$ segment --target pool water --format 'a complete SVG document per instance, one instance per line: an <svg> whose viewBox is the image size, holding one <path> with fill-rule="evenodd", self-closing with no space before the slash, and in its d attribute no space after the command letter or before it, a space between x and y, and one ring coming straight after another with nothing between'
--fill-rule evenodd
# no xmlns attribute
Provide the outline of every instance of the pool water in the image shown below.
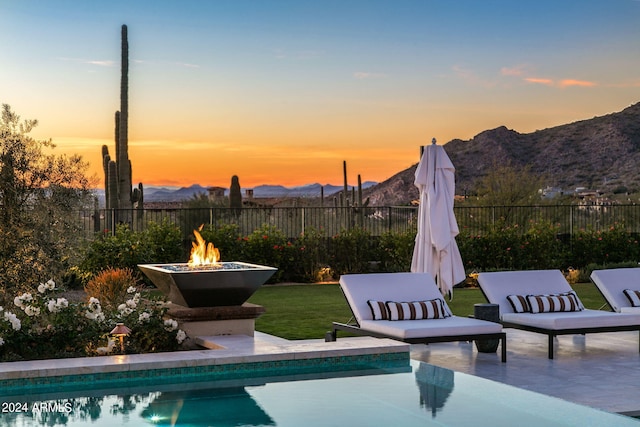
<svg viewBox="0 0 640 427"><path fill-rule="evenodd" d="M1 397L0 426L190 426L290 426L294 427L361 426L391 426L395 427L426 426L519 426L581 426L640 426L639 420L594 409L412 360L409 367L384 370L345 372L333 374L315 374L190 383L78 391L37 395Z"/></svg>

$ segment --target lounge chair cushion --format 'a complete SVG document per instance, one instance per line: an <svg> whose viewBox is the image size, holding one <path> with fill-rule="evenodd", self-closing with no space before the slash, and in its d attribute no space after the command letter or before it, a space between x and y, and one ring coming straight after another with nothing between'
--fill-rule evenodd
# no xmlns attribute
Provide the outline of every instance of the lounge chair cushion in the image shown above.
<svg viewBox="0 0 640 427"><path fill-rule="evenodd" d="M633 307L640 307L640 291L638 290L625 289L623 292Z"/></svg>
<svg viewBox="0 0 640 427"><path fill-rule="evenodd" d="M399 302L387 301L386 306L389 314L388 318L393 321L402 320L438 319L439 319L451 316L444 309L445 302L439 298L425 301Z"/></svg>
<svg viewBox="0 0 640 427"><path fill-rule="evenodd" d="M503 330L501 324L472 318L453 316L447 318L424 320L407 320L403 322L383 320L379 321L365 320L361 321L360 328L364 330L402 339L448 336L500 333Z"/></svg>
<svg viewBox="0 0 640 427"><path fill-rule="evenodd" d="M548 295L568 293L574 291L559 270L527 270L524 271L485 272L479 274L478 279L481 288L488 301L491 303L499 304L501 316L507 313L514 313L515 311L507 298L508 295L529 295L533 294L540 295Z"/></svg>
<svg viewBox="0 0 640 427"><path fill-rule="evenodd" d="M511 323L552 330L575 329L599 327L609 327L638 325L640 322L640 314L622 314L605 311L585 309L586 310L575 312L524 313L506 313L501 316L503 322Z"/></svg>
<svg viewBox="0 0 640 427"><path fill-rule="evenodd" d="M401 273L348 274L341 276L340 281L341 288L358 324L365 320L374 320L373 314L368 301L422 301L443 298L432 276L428 273L409 273L403 272ZM449 309L444 302L445 312L450 313Z"/></svg>

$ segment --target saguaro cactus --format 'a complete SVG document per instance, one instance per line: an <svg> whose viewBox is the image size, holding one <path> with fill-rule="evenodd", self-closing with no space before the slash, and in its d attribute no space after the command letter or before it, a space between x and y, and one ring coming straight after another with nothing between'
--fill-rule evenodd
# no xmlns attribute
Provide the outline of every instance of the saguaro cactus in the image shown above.
<svg viewBox="0 0 640 427"><path fill-rule="evenodd" d="M135 207L137 212L137 218L140 219L142 218L144 211L144 191L143 184L139 183L137 188L134 188L132 193L131 200Z"/></svg>
<svg viewBox="0 0 640 427"><path fill-rule="evenodd" d="M131 216L129 211L136 203L136 208L140 209L138 216L142 213L143 205L143 189L142 184L138 184L137 192L132 191L132 168L128 153L128 72L129 64L128 31L126 25L122 25L121 34L121 71L120 94L120 110L115 112L115 159L110 157L107 146L102 146L103 165L105 176L105 190L106 208L124 210L119 212L117 222L131 222Z"/></svg>
<svg viewBox="0 0 640 427"><path fill-rule="evenodd" d="M126 25L122 25L121 38L121 74L120 97L120 108L118 132L118 151L117 155L118 171L118 185L119 191L118 200L120 209L129 209L132 207L131 196L132 187L131 170L131 166L128 154L128 70L129 66L128 57L128 34Z"/></svg>
<svg viewBox="0 0 640 427"><path fill-rule="evenodd" d="M232 212L237 216L240 215L242 206L242 199L241 188L238 176L234 175L232 177L229 195L230 208L232 208Z"/></svg>

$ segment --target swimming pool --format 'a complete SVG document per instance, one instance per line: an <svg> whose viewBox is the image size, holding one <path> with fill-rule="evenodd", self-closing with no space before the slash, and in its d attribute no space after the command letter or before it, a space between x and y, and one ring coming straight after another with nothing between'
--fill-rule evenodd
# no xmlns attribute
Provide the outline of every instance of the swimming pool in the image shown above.
<svg viewBox="0 0 640 427"><path fill-rule="evenodd" d="M71 390L60 393L32 394L0 397L3 412L0 417L0 425L23 426L60 425L73 426L220 426L367 426L448 426L452 427L475 426L640 426L640 421L628 417L609 413L412 360L408 366L346 372L207 381L203 382L119 387L101 390Z"/></svg>

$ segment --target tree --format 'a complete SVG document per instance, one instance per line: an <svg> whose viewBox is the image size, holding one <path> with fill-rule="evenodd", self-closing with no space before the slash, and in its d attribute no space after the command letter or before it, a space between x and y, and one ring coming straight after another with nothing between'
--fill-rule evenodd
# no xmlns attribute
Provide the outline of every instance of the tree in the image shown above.
<svg viewBox="0 0 640 427"><path fill-rule="evenodd" d="M494 164L489 173L480 180L477 187L477 192L480 204L488 206L506 206L529 205L540 200L539 190L543 187L544 177L532 174L529 166L517 167L507 164L498 165Z"/></svg>
<svg viewBox="0 0 640 427"><path fill-rule="evenodd" d="M3 104L0 120L0 303L2 299L2 292L12 288L36 285L51 278L59 280L74 259L79 243L80 225L73 213L91 202L91 180L85 176L88 166L79 155L68 156L51 154L55 146L50 140L44 141L34 139L29 134L37 124L37 120L22 120L7 104Z"/></svg>

